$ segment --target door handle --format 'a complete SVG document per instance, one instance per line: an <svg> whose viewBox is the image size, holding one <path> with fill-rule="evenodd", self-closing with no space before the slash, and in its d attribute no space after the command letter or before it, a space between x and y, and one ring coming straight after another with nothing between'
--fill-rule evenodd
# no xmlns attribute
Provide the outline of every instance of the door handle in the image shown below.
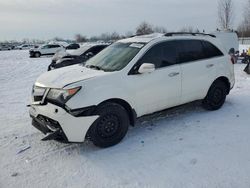
<svg viewBox="0 0 250 188"><path fill-rule="evenodd" d="M214 66L214 64L209 64L205 66L208 68L210 68Z"/></svg>
<svg viewBox="0 0 250 188"><path fill-rule="evenodd" d="M181 73L177 72L172 72L174 73L171 73L167 76L172 77L179 75Z"/></svg>

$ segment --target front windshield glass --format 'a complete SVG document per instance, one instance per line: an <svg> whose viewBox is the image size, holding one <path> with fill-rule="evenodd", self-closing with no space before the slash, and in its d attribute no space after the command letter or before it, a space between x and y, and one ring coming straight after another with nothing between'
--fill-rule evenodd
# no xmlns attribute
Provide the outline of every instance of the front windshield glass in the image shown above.
<svg viewBox="0 0 250 188"><path fill-rule="evenodd" d="M75 56L79 56L86 52L90 47L91 49L91 46L84 46L80 48L71 52L70 53L70 54Z"/></svg>
<svg viewBox="0 0 250 188"><path fill-rule="evenodd" d="M119 43L115 43L108 47L103 50L95 56L88 60L85 65L87 67L92 68L92 67L100 70L109 71L118 71L124 68L135 56L142 48L145 45L141 43L123 43L117 42Z"/></svg>

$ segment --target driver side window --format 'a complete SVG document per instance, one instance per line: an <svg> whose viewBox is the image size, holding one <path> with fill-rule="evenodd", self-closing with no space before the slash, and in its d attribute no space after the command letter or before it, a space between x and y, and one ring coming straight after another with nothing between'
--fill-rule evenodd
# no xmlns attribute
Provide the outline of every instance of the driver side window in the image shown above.
<svg viewBox="0 0 250 188"><path fill-rule="evenodd" d="M42 49L48 49L50 47L47 45L45 46L43 46Z"/></svg>
<svg viewBox="0 0 250 188"><path fill-rule="evenodd" d="M170 66L176 64L178 61L176 50L176 42L174 41L167 41L169 42L165 42L158 44L157 44L149 49L143 57L138 62L140 65L144 63L150 63L154 64L156 69L159 68Z"/></svg>
<svg viewBox="0 0 250 188"><path fill-rule="evenodd" d="M161 66L162 58L162 44L158 44L154 46L145 53L143 57L139 60L138 64L140 65L144 63L151 63L155 65L155 68L159 68Z"/></svg>

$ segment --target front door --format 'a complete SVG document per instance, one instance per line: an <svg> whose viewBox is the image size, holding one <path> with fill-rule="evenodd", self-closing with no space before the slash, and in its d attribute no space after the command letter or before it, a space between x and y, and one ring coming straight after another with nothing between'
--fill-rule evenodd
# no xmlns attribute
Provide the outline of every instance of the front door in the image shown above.
<svg viewBox="0 0 250 188"><path fill-rule="evenodd" d="M137 115L138 117L143 115L148 114L178 105L180 103L181 93L181 71L180 66L177 62L176 50L174 41L170 41L157 44L150 48L144 55L136 64L132 69L134 72L128 76L128 82L131 84L128 84L132 91L134 91L134 96ZM142 63L150 63L154 64L156 68L154 72L150 73L141 74L137 72Z"/></svg>

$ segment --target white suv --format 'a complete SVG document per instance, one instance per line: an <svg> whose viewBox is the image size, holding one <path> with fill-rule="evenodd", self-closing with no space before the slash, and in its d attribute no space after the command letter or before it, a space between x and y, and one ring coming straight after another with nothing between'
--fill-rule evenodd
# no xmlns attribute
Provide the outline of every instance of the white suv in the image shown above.
<svg viewBox="0 0 250 188"><path fill-rule="evenodd" d="M39 57L43 55L53 55L58 52L66 49L62 46L57 44L46 44L48 45L43 45L37 48L30 49L29 54L30 52L30 57Z"/></svg>
<svg viewBox="0 0 250 188"><path fill-rule="evenodd" d="M177 35L173 33L166 34L155 34L143 36L138 36L118 41L105 49L91 59L87 61L85 65L77 65L59 69L44 73L37 80L34 86L32 94L32 101L30 112L35 127L47 135L43 140L53 139L62 140L69 142L83 142L86 137L90 138L96 146L103 147L111 146L121 141L126 134L129 126L135 124L135 119L144 115L193 101L198 100L203 100L203 106L209 110L216 110L221 107L234 84L234 69L229 55L220 42L213 35L197 34L193 34Z"/></svg>

